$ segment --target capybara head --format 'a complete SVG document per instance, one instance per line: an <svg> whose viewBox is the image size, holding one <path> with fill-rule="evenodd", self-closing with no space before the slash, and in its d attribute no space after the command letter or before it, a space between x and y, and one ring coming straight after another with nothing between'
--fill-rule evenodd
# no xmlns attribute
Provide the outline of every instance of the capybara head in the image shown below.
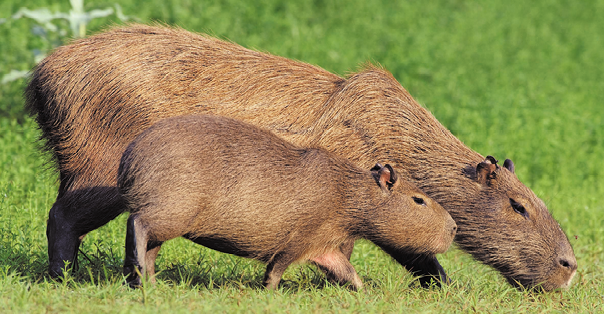
<svg viewBox="0 0 604 314"><path fill-rule="evenodd" d="M478 197L471 199L476 204L467 204L473 207L483 208L480 215L463 212L463 204L458 204L462 212L454 214L458 220L462 222L456 240L463 248L487 264L493 266L502 273L512 285L528 287L538 286L547 291L560 287L568 287L577 269L577 263L572 249L558 223L552 219L545 204L529 189L520 182L514 172L514 164L507 158L501 168L492 156L488 157L474 167L466 168L465 173L470 179L475 181L474 192ZM486 230L498 230L498 232L483 232Z"/></svg>
<svg viewBox="0 0 604 314"><path fill-rule="evenodd" d="M371 170L377 183L381 188L380 195L373 197L377 201L374 208L370 214L372 218L365 221L365 237L382 247L395 248L409 253L424 254L433 254L446 252L454 238L457 226L446 210L416 187L398 178L393 168L387 164L383 166L378 163Z"/></svg>

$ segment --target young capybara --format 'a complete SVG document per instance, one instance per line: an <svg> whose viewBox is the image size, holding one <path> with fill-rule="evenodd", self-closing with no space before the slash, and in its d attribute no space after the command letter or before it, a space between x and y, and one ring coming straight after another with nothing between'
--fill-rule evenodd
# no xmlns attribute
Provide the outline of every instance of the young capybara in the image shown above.
<svg viewBox="0 0 604 314"><path fill-rule="evenodd" d="M190 115L164 119L142 133L128 146L122 157L118 172L117 186L130 212L126 242L125 272L131 285L140 285L134 266L139 266L142 274L153 275L155 258L163 242L181 236L212 249L258 260L268 263L264 283L267 288L276 288L285 270L292 262L310 260L339 283L349 283L358 290L363 284L340 247L343 243L366 237L389 253L404 252L430 256L445 252L453 241L456 225L448 213L414 186L397 178L392 167L377 165L369 171L363 171L348 161L319 149L298 148L266 131L234 119L208 115Z"/></svg>
<svg viewBox="0 0 604 314"><path fill-rule="evenodd" d="M50 211L47 229L51 275L60 275L66 261L73 262L81 239L86 233L103 225L124 211L125 206L116 189L116 174L120 157L126 146L141 132L162 118L193 113L208 113L235 118L270 130L278 136L300 147L320 147L348 159L362 168L371 167L376 160L388 162L399 170L400 177L413 183L447 210L459 226L455 242L474 257L500 271L512 285L529 287L539 285L547 290L568 286L578 266L569 241L542 201L515 176L513 163L507 159L501 168L494 158L486 158L464 145L410 96L391 74L380 68L370 67L345 79L312 65L246 49L235 44L173 28L139 25L122 28L115 28L57 49L35 68L26 92L28 110L36 117L48 150L52 152L58 164L60 183L57 199ZM401 253L394 258L408 269L428 280L430 276L447 278L437 259ZM349 257L354 243L342 244L342 251Z"/></svg>

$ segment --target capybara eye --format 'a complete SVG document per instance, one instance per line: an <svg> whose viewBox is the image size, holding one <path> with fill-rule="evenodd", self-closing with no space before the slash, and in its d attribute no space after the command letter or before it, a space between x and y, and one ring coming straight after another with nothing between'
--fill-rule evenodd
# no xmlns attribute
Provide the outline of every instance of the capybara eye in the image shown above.
<svg viewBox="0 0 604 314"><path fill-rule="evenodd" d="M423 198L416 197L412 197L416 204L422 205L426 205L426 204Z"/></svg>
<svg viewBox="0 0 604 314"><path fill-rule="evenodd" d="M519 214L520 214L525 217L528 217L528 214L524 206L514 200L510 198L510 203L513 209Z"/></svg>

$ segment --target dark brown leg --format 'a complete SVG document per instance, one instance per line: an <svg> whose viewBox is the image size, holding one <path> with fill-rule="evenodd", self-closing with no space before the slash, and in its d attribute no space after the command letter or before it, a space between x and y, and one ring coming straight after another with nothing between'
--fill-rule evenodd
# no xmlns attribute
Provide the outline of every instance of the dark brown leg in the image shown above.
<svg viewBox="0 0 604 314"><path fill-rule="evenodd" d="M129 286L133 288L141 286L142 282L145 278L146 274L146 260L148 244L147 237L147 232L142 228L137 220L137 216L135 214L129 216L127 223L126 246L126 251L124 263L124 275L127 276L126 281Z"/></svg>
<svg viewBox="0 0 604 314"><path fill-rule="evenodd" d="M78 250L82 238L89 232L102 226L122 213L125 207L115 187L98 187L62 192L63 183L60 188L59 196L49 212L46 232L48 241L49 273L52 277L61 277L67 261L73 266L75 264Z"/></svg>
<svg viewBox="0 0 604 314"><path fill-rule="evenodd" d="M420 276L419 280L422 287L429 287L433 282L439 287L442 283L447 284L449 280L443 268L439 263L435 256L430 256L406 253L401 250L390 248L385 246L381 246L384 250L398 262L415 276Z"/></svg>

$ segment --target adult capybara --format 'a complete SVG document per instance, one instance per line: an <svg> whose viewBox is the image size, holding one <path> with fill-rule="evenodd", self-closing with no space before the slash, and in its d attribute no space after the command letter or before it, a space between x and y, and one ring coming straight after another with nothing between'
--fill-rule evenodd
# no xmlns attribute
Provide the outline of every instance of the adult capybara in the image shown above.
<svg viewBox="0 0 604 314"><path fill-rule="evenodd" d="M496 268L514 285L533 286L539 284L546 290L567 286L576 272L577 264L569 241L542 201L515 176L513 163L507 160L501 168L493 158L486 158L464 145L412 98L390 73L380 68L370 67L345 79L312 65L246 49L235 44L178 29L138 25L118 28L60 47L38 65L26 90L28 108L39 124L48 149L55 155L60 175L60 185L57 199L50 211L47 230L51 274L60 275L65 260L73 261L82 236L124 212L125 207L116 190L116 174L120 157L125 148L138 134L162 118L191 113L209 113L235 118L270 130L280 137L302 147L321 147L348 159L362 168L368 168L377 160L388 162L398 169L402 178L413 183L447 210L458 224L457 244L477 259ZM403 265L419 275L445 276L436 258L424 259L411 254L394 257ZM348 243L341 248L348 256L354 243Z"/></svg>
<svg viewBox="0 0 604 314"><path fill-rule="evenodd" d="M413 185L398 179L390 165L377 165L370 170L364 171L346 160L319 149L298 148L266 131L234 119L208 115L190 115L164 119L143 132L127 148L122 157L118 172L117 187L131 213L128 223L126 243L125 273L129 275L130 285L140 285L134 266L139 266L142 274L153 275L155 258L163 242L181 236L219 251L268 262L264 283L270 289L277 287L283 272L293 262L311 260L339 283L349 283L358 290L362 285L361 280L340 248L342 244L360 238L368 239L396 257L400 252L432 256L446 251L455 237L456 224L447 212Z"/></svg>

